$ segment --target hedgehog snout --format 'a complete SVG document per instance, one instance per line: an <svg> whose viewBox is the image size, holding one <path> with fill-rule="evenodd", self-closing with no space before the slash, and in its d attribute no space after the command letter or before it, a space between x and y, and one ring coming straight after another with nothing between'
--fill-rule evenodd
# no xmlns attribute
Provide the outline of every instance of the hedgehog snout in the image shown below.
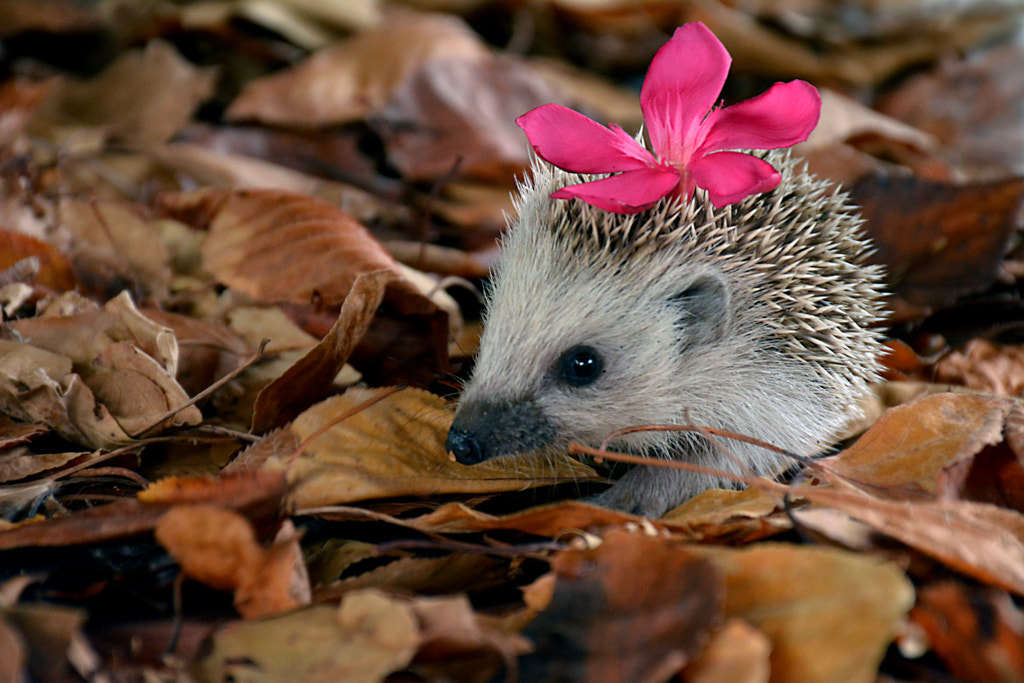
<svg viewBox="0 0 1024 683"><path fill-rule="evenodd" d="M468 465L479 463L494 457L524 453L544 447L554 440L557 430L536 403L531 400L515 401L472 401L461 404L446 438L446 449L460 463Z"/></svg>

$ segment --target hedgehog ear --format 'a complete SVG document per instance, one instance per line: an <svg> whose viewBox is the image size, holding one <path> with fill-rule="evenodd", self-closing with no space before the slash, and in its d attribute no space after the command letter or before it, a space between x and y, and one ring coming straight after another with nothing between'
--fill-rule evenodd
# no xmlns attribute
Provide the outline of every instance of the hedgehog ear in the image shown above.
<svg viewBox="0 0 1024 683"><path fill-rule="evenodd" d="M725 336L731 324L730 293L728 284L724 277L716 271L709 271L701 274L689 282L683 290L670 297L670 304L678 315L678 326L682 334L682 341L687 345L710 342Z"/></svg>

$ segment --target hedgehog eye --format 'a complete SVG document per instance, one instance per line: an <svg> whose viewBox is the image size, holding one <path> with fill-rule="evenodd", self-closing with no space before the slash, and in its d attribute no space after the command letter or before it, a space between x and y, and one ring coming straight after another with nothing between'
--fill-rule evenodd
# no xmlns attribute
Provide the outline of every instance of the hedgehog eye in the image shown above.
<svg viewBox="0 0 1024 683"><path fill-rule="evenodd" d="M604 362L600 354L593 348L581 345L570 348L558 359L557 368L559 379L570 386L575 387L582 387L593 383L603 371Z"/></svg>

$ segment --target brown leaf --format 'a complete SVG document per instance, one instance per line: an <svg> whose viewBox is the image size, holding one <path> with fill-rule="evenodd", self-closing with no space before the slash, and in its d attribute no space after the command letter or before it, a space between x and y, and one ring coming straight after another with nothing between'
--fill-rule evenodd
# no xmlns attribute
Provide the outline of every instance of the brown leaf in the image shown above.
<svg viewBox="0 0 1024 683"><path fill-rule="evenodd" d="M145 48L126 51L99 75L88 81L66 80L58 83L41 107L33 123L33 132L60 140L76 128L85 127L98 128L114 139L133 144L148 144L166 141L189 119L194 109L213 93L215 75L213 69L200 69L183 59L170 44L160 40L152 40Z"/></svg>
<svg viewBox="0 0 1024 683"><path fill-rule="evenodd" d="M841 483L836 483L843 488L806 487L800 493L813 502L839 510L875 530L937 559L951 568L980 581L1024 595L1024 515L988 504L954 500L922 501L894 501L877 498Z"/></svg>
<svg viewBox="0 0 1024 683"><path fill-rule="evenodd" d="M0 375L0 394L9 397L4 410L18 419L43 422L73 441L97 448L127 443L138 433L160 426L199 424L203 419L197 408L187 405L188 397L175 380L178 358L177 342L172 332L148 319L137 310L127 292L106 303L102 311L61 317L25 319L9 325L27 344L0 341L11 355L2 359L4 368ZM45 373L36 372L37 367L47 368Z"/></svg>
<svg viewBox="0 0 1024 683"><path fill-rule="evenodd" d="M487 55L487 49L479 38L460 20L450 16L400 12L391 13L379 28L363 32L352 38L320 51L296 67L250 82L225 113L229 120L254 120L277 125L308 127L330 126L362 119L381 107L395 89L424 65L441 58L480 59Z"/></svg>
<svg viewBox="0 0 1024 683"><path fill-rule="evenodd" d="M316 300L327 306L340 305L359 274L388 268L399 274L395 261L362 225L347 213L328 203L306 196L269 190L202 190L191 193L164 196L163 206L174 216L209 231L202 247L205 268L225 284L260 301L306 304ZM393 288L418 297L414 289L400 278L396 278Z"/></svg>
<svg viewBox="0 0 1024 683"><path fill-rule="evenodd" d="M63 292L75 288L76 280L68 259L48 243L28 235L0 229L0 271L4 271L24 259L35 258L39 264L31 276L23 281L31 282L58 292ZM0 286L8 284L0 279Z"/></svg>
<svg viewBox="0 0 1024 683"><path fill-rule="evenodd" d="M425 597L411 602L421 630L421 644L415 658L414 670L429 680L453 679L461 676L444 673L473 669L472 680L483 682L492 680L502 661L509 662L531 650L530 642L515 633L506 633L484 625L473 610L465 594L439 597Z"/></svg>
<svg viewBox="0 0 1024 683"><path fill-rule="evenodd" d="M238 513L211 505L187 505L174 507L166 512L156 524L155 539L174 557L186 575L215 589L235 592L235 606L244 618L261 618L292 610L310 602L310 591L296 536L293 531L291 535L265 549L258 544L250 521Z"/></svg>
<svg viewBox="0 0 1024 683"><path fill-rule="evenodd" d="M897 295L913 306L929 310L953 304L962 296L984 290L995 281L997 269L1007 251L1010 239L1017 229L1017 217L1024 194L1024 178L960 185L881 175L867 178L850 188L850 198L866 219L866 229L878 253L872 258L886 266L888 280Z"/></svg>
<svg viewBox="0 0 1024 683"><path fill-rule="evenodd" d="M933 368L935 381L960 385L988 393L1006 396L1019 396L1024 394L1024 347L998 344L982 339L972 339L962 348L951 352L936 363Z"/></svg>
<svg viewBox="0 0 1024 683"><path fill-rule="evenodd" d="M770 672L769 656L771 651L771 642L763 633L741 620L735 619L728 622L723 629L713 635L708 645L698 658L683 671L682 680L686 683L768 683Z"/></svg>
<svg viewBox="0 0 1024 683"><path fill-rule="evenodd" d="M386 285L394 275L392 270L379 270L357 276L343 304L337 321L325 337L292 366L260 392L255 404L251 433L260 434L294 419L296 415L327 395L334 380L365 333L383 298Z"/></svg>
<svg viewBox="0 0 1024 683"><path fill-rule="evenodd" d="M145 308L142 312L150 320L173 331L179 350L176 379L188 395L194 395L210 386L213 382L239 367L252 353L251 347L229 328L182 315L155 309Z"/></svg>
<svg viewBox="0 0 1024 683"><path fill-rule="evenodd" d="M339 607L317 606L264 620L231 623L212 633L210 647L196 663L195 673L199 681L209 683L231 680L249 680L255 671L268 680L314 683L333 681L373 682L383 680L387 674L403 669L410 662L421 640L414 611L406 601L369 590L347 595Z"/></svg>
<svg viewBox="0 0 1024 683"><path fill-rule="evenodd" d="M132 283L135 293L160 299L165 298L171 277L167 250L160 241L154 226L139 215L137 207L129 203L112 200L72 200L61 203L59 213L61 221L72 233L70 255L80 279L87 290L97 292L105 298L113 296L125 288L125 283Z"/></svg>
<svg viewBox="0 0 1024 683"><path fill-rule="evenodd" d="M556 99L556 95L536 72L516 61L495 58L486 60L442 59L425 64L409 79L395 90L385 106L368 121L385 142L389 161L411 182L451 177L504 181L523 170L529 163L529 148L514 119L524 112Z"/></svg>
<svg viewBox="0 0 1024 683"><path fill-rule="evenodd" d="M289 428L300 440L304 454L289 465L289 481L295 485L291 498L297 509L344 503L373 498L415 495L424 496L452 493L511 491L566 480L577 481L588 476L588 469L567 459L557 460L520 458L468 466L455 463L448 458L443 444L453 415L440 397L415 389L405 389L384 398L380 390L353 388L341 396L329 398L301 414Z"/></svg>
<svg viewBox="0 0 1024 683"><path fill-rule="evenodd" d="M24 680L28 658L24 641L17 629L2 616L2 610L0 610L0 680L9 681L13 683Z"/></svg>
<svg viewBox="0 0 1024 683"><path fill-rule="evenodd" d="M972 458L986 446L1002 441L1004 424L1013 404L1009 401L993 397L945 393L925 397L911 403L890 409L852 446L839 454L817 461L831 477L844 477L862 486L885 491L888 495L900 497L922 493L935 493L938 489L942 472L958 462Z"/></svg>
<svg viewBox="0 0 1024 683"><path fill-rule="evenodd" d="M946 155L972 178L1002 178L1009 174L1024 174L1024 134L1021 129L1019 116L1024 100L1024 74L1016 67L1024 57L1024 51L1018 41L1010 41L960 58L948 57L938 67L907 79L881 99L877 107L884 114L906 122L941 139Z"/></svg>
<svg viewBox="0 0 1024 683"><path fill-rule="evenodd" d="M727 619L743 619L771 639L771 680L781 683L870 683L875 681L879 663L913 603L913 587L898 567L869 557L833 549L801 547L779 544L762 544L741 550L703 546L692 550L696 555L709 560L726 580L725 615Z"/></svg>
<svg viewBox="0 0 1024 683"><path fill-rule="evenodd" d="M520 676L525 680L646 681L666 680L701 651L712 631L720 627L725 586L713 565L673 540L620 531L609 533L596 549L562 551L551 563L557 578L551 603L523 632L534 642L534 652L520 659Z"/></svg>
<svg viewBox="0 0 1024 683"><path fill-rule="evenodd" d="M793 525L786 514L775 514L780 505L779 496L757 487L750 487L743 491L712 489L699 494L666 514L658 521L694 540L707 541L713 539L721 541L750 542L787 530Z"/></svg>
<svg viewBox="0 0 1024 683"><path fill-rule="evenodd" d="M1024 680L1024 636L1020 628L1024 615L1007 594L995 590L961 585L950 580L925 587L919 591L917 606L911 611L911 619L925 630L932 648L949 668L950 673L959 680L972 683L1011 683Z"/></svg>
<svg viewBox="0 0 1024 683"><path fill-rule="evenodd" d="M279 472L260 472L255 473L239 473L219 478L204 478L165 480L152 485L135 499L119 499L109 504L86 509L45 520L28 522L0 531L0 550L28 547L51 547L106 542L152 531L158 520L173 503L207 503L242 511L252 519L278 518L285 486L283 474Z"/></svg>
<svg viewBox="0 0 1024 683"><path fill-rule="evenodd" d="M30 680L49 681L67 681L76 647L88 647L81 629L87 618L85 611L61 605L40 604L22 604L0 611L4 622L17 630L22 637L28 656L27 672L31 676ZM91 673L79 671L79 675ZM16 677L14 681L22 680Z"/></svg>

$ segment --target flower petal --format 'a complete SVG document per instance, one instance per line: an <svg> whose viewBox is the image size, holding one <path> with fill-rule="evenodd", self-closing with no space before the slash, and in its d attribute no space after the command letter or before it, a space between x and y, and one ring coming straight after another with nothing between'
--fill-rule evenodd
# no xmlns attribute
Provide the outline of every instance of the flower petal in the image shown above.
<svg viewBox="0 0 1024 683"><path fill-rule="evenodd" d="M699 21L680 26L669 41L654 55L641 91L641 107L654 151L663 159L684 164L690 159L698 126L717 101L731 64L731 57L716 36Z"/></svg>
<svg viewBox="0 0 1024 683"><path fill-rule="evenodd" d="M651 153L619 127L608 128L579 113L556 104L548 104L536 108L519 117L516 122L524 131L537 154L544 160L567 171L579 173L610 173L654 166L655 161Z"/></svg>
<svg viewBox="0 0 1024 683"><path fill-rule="evenodd" d="M673 190L680 181L679 175L675 170L659 167L628 171L614 176L576 185L568 186L552 193L551 197L558 199L577 198L596 207L618 213L636 213L650 207Z"/></svg>
<svg viewBox="0 0 1024 683"><path fill-rule="evenodd" d="M712 203L719 208L739 201L750 195L771 190L778 186L782 175L768 163L751 155L737 152L719 152L705 156L691 164L688 169L693 175L697 186L707 190Z"/></svg>
<svg viewBox="0 0 1024 683"><path fill-rule="evenodd" d="M777 83L761 95L714 112L705 123L709 128L697 154L701 155L721 150L750 149L771 149L787 147L806 140L810 133L818 123L821 106L820 95L815 87L804 81L795 80L787 83Z"/></svg>

